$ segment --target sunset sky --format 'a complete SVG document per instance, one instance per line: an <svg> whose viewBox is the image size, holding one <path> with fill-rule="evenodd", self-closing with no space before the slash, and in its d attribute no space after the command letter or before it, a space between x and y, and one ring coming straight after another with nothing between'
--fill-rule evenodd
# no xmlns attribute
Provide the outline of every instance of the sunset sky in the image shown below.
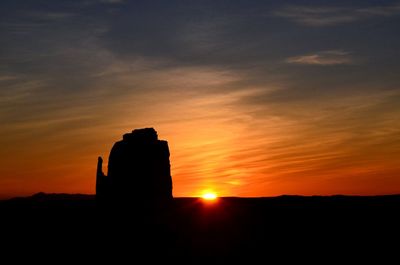
<svg viewBox="0 0 400 265"><path fill-rule="evenodd" d="M154 127L161 139L168 140L170 147L174 196L197 196L207 191L223 196L272 196L286 194L315 195L346 194L368 195L400 193L400 1L227 1L163 1L85 0L79 1L1 0L0 9L0 198L28 195L38 192L94 193L97 156L104 156L106 169L108 156L113 143L135 128Z"/></svg>

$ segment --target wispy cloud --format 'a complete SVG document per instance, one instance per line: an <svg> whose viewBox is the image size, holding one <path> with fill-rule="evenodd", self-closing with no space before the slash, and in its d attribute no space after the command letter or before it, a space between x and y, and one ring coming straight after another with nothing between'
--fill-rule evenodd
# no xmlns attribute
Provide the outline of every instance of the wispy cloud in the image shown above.
<svg viewBox="0 0 400 265"><path fill-rule="evenodd" d="M274 15L281 17L287 18L298 23L309 26L329 26L367 19L377 17L388 17L400 14L400 3L396 3L396 4L384 6L378 6L362 8L328 7L324 6L317 7L303 6L291 5L274 12Z"/></svg>
<svg viewBox="0 0 400 265"><path fill-rule="evenodd" d="M54 12L49 11L45 12L32 12L28 14L28 17L35 19L37 19L49 21L56 21L60 20L69 19L75 16L76 14L69 12Z"/></svg>
<svg viewBox="0 0 400 265"><path fill-rule="evenodd" d="M125 0L100 0L100 2L105 3L113 4L117 4L125 2Z"/></svg>
<svg viewBox="0 0 400 265"><path fill-rule="evenodd" d="M341 50L330 50L326 51L323 51L311 54L304 55L287 58L285 62L295 64L318 65L326 66L333 65L337 65L352 64L353 60L349 53Z"/></svg>
<svg viewBox="0 0 400 265"><path fill-rule="evenodd" d="M0 82L4 81L8 81L17 79L17 76L13 75L4 75L0 74Z"/></svg>

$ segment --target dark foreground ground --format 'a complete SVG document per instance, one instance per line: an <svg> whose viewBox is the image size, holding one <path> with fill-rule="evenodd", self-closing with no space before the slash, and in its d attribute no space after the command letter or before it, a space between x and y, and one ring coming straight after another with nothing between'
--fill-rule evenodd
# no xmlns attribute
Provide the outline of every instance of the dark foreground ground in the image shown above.
<svg viewBox="0 0 400 265"><path fill-rule="evenodd" d="M0 256L11 255L14 261L28 258L42 260L48 259L56 263L63 263L68 260L83 262L85 260L96 262L111 260L113 264L124 263L153 264L152 260L180 263L231 263L246 260L240 263L263 264L278 260L282 262L288 261L328 263L335 261L343 263L369 261L398 264L400 253L399 235L400 227L400 196L354 197L339 196L325 197L312 197L286 196L270 198L221 198L212 203L193 198L177 198L169 205L156 210L141 209L140 205L133 205L105 211L98 208L92 195L37 194L31 197L14 199L0 202L1 231L0 231L2 246Z"/></svg>

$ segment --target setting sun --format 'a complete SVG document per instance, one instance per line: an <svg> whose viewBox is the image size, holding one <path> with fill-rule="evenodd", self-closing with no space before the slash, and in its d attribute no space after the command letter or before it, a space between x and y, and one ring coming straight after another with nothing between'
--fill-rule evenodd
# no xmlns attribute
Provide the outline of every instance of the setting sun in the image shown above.
<svg viewBox="0 0 400 265"><path fill-rule="evenodd" d="M215 193L209 193L211 192L207 193L206 193L202 195L202 198L205 200L216 200L217 196Z"/></svg>

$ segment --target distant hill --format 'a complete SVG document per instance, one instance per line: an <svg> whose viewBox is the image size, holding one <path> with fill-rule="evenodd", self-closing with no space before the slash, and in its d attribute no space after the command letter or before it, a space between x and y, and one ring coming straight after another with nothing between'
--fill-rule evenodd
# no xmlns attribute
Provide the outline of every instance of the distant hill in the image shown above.
<svg viewBox="0 0 400 265"><path fill-rule="evenodd" d="M340 194L336 195L330 195L326 196L320 195L305 196L301 195L283 195L272 197L241 197L233 196L222 197L220 198L227 199L261 200L292 200L290 201L299 200L315 200L319 199L326 200L344 200L368 200L372 199L383 200L389 199L390 200L395 199L400 197L400 194L380 195L367 196L355 195L343 195ZM42 200L88 200L95 199L95 194L82 194L78 193L74 194L64 193L51 193L39 192L30 196L20 197L16 197L8 199L0 200L0 202L8 201L29 200L41 201ZM193 199L198 197L175 197L175 199Z"/></svg>
<svg viewBox="0 0 400 265"><path fill-rule="evenodd" d="M17 197L9 199L8 200L8 201L29 200L41 201L46 200L87 200L94 199L96 195L84 194L78 194L58 193L48 193L40 192L31 196L23 197Z"/></svg>

